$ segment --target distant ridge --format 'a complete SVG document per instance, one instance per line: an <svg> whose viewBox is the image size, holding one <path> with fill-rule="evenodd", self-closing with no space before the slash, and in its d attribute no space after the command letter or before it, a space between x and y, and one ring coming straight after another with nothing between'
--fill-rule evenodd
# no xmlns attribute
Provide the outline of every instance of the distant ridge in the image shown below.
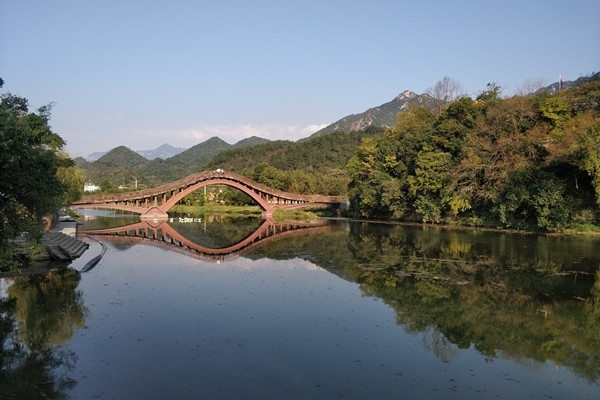
<svg viewBox="0 0 600 400"><path fill-rule="evenodd" d="M174 156L184 151L186 148L178 148L174 147L169 144L165 143L155 149L151 150L140 150L136 152L141 155L148 160L152 160L157 158L166 159Z"/></svg>
<svg viewBox="0 0 600 400"><path fill-rule="evenodd" d="M369 126L392 127L395 123L398 112L405 111L410 104L415 104L427 107L432 107L434 102L433 97L427 94L418 95L412 91L406 90L392 100L377 107L371 108L359 114L351 114L335 122L316 132L305 140L316 137L336 131L344 131L348 132L353 131L363 130Z"/></svg>
<svg viewBox="0 0 600 400"><path fill-rule="evenodd" d="M143 157L148 160L152 160L158 158L166 159L174 156L180 153L186 149L182 148L178 148L174 147L169 144L165 143L155 149L149 150L139 150L135 152ZM91 162L98 160L109 152L111 150L103 152L95 152L90 154L86 159L86 161Z"/></svg>
<svg viewBox="0 0 600 400"><path fill-rule="evenodd" d="M269 140L255 136L243 139L232 145L230 145L218 138L214 137L205 142L188 149L173 146L167 143L163 144L156 149L146 150L133 151L148 160L153 160L159 158L165 160L173 157L181 153L189 150L197 146L211 146L222 147L222 149L235 148L240 148L252 146L269 142ZM90 154L85 160L88 162L92 162L97 161L112 150L102 152L95 152ZM215 139L217 139L221 142L216 143Z"/></svg>
<svg viewBox="0 0 600 400"><path fill-rule="evenodd" d="M571 87L577 86L583 83L594 80L600 80L600 72L596 72L591 74L590 76L583 76L573 81L566 81L562 82L562 88L565 89ZM543 88L539 89L536 93L541 92L547 92L551 94L555 93L561 89L561 82L556 82L552 84Z"/></svg>
<svg viewBox="0 0 600 400"><path fill-rule="evenodd" d="M77 165L85 169L87 181L97 182L108 181L122 183L126 186L134 176L141 183L148 185L155 185L174 180L201 170L218 154L228 149L239 149L267 143L269 140L254 136L240 141L233 145L229 144L217 137L213 137L188 149L179 152L171 157L166 157L172 149L180 150L169 145L165 144L154 150L146 152L151 153L149 157L157 157L150 159L143 157L140 153L123 146L119 146L105 153L94 153L100 157L91 162L78 158Z"/></svg>

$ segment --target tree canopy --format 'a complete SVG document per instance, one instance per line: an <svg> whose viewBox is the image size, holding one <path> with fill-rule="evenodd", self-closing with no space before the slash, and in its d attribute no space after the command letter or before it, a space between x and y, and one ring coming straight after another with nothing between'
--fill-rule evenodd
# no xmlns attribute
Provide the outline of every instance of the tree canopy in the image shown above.
<svg viewBox="0 0 600 400"><path fill-rule="evenodd" d="M600 74L582 80L579 85L553 93L542 92L529 96L520 95L508 98L501 98L501 87L491 82L475 99L464 96L446 104L443 109L438 111L414 105L403 113L399 113L395 126L377 137L365 139L347 165L351 180L349 188L351 211L355 216L370 218L390 218L428 222L448 222L509 228L551 231L581 225L600 225Z"/></svg>
<svg viewBox="0 0 600 400"><path fill-rule="evenodd" d="M62 150L65 144L64 140L52 130L49 124L52 104L41 107L35 112L30 112L27 99L7 93L0 96L0 259L3 264L11 264L13 256L11 241L23 232L29 232L32 236L40 238L38 224L42 217L57 210L66 199L66 193L72 198L79 196L76 190L70 190L69 182L77 185L79 181L73 176L73 162ZM57 174L61 171L63 179Z"/></svg>

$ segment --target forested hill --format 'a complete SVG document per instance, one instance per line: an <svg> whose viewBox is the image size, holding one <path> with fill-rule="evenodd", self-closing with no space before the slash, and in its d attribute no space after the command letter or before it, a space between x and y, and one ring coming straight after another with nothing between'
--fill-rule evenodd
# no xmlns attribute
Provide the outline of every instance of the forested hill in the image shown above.
<svg viewBox="0 0 600 400"><path fill-rule="evenodd" d="M384 128L373 126L363 130L348 132L336 132L309 140L296 142L288 141L275 141L245 148L228 150L217 154L207 166L207 168L221 168L238 172L244 174L249 174L258 164L265 163L284 171L300 170L307 171L319 171L323 172L344 169L349 159L353 155L363 138L383 134Z"/></svg>
<svg viewBox="0 0 600 400"><path fill-rule="evenodd" d="M383 134L384 128L372 126L364 130L348 132L335 132L305 141L294 142L288 141L276 141L242 149L225 151L215 156L206 167L213 169L220 168L238 172L256 181L277 189L305 194L346 195L349 179L345 169L348 161L355 153L363 139L370 137L375 137Z"/></svg>
<svg viewBox="0 0 600 400"><path fill-rule="evenodd" d="M351 211L356 216L366 218L390 218L402 220L549 231L571 228L577 230L600 226L600 73L579 80L574 86L553 92L542 91L530 96L501 97L501 88L492 83L474 99L461 97L448 104L437 114L424 107L412 107L399 115L394 127L381 136L363 142L347 167L352 180L349 187Z"/></svg>

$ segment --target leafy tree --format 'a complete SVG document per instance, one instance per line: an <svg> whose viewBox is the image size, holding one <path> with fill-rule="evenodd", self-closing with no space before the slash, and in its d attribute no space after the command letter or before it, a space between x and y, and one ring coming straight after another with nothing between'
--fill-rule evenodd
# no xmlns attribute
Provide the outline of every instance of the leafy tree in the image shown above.
<svg viewBox="0 0 600 400"><path fill-rule="evenodd" d="M537 220L537 226L542 229L549 230L555 230L565 225L570 218L570 210L565 197L565 185L561 182L556 180L554 176L545 173L537 183L532 186L530 190L531 194L531 202L535 211L535 216Z"/></svg>
<svg viewBox="0 0 600 400"><path fill-rule="evenodd" d="M66 187L67 188L64 194L63 204L69 204L81 198L85 181L85 173L83 169L76 167L68 155L59 152L59 166L57 172L57 176Z"/></svg>
<svg viewBox="0 0 600 400"><path fill-rule="evenodd" d="M550 123L553 128L560 128L565 121L570 117L570 112L571 112L569 104L564 100L558 97L553 96L547 98L539 104L539 109L542 116Z"/></svg>
<svg viewBox="0 0 600 400"><path fill-rule="evenodd" d="M477 102L482 104L486 106L493 106L501 102L502 100L501 96L502 90L501 86L494 82L487 83L487 90L483 90L476 98Z"/></svg>
<svg viewBox="0 0 600 400"><path fill-rule="evenodd" d="M585 134L581 140L580 152L581 158L581 167L590 175L595 192L597 205L600 205L600 118L595 118L585 129Z"/></svg>
<svg viewBox="0 0 600 400"><path fill-rule="evenodd" d="M441 193L443 189L447 184L452 158L451 154L437 150L432 152L430 149L424 149L419 152L416 162L415 174L408 177L409 188L411 195L416 196L415 205L415 211L421 216L423 221L439 222L442 215L442 206L443 208Z"/></svg>
<svg viewBox="0 0 600 400"><path fill-rule="evenodd" d="M8 263L12 256L10 240L27 230L34 237L39 237L38 224L45 215L55 212L62 204L67 187L56 175L61 162L58 155L66 142L50 129L49 122L52 104L42 107L35 112L30 112L27 99L7 93L0 97L0 256ZM63 161L68 165L69 161L66 157Z"/></svg>

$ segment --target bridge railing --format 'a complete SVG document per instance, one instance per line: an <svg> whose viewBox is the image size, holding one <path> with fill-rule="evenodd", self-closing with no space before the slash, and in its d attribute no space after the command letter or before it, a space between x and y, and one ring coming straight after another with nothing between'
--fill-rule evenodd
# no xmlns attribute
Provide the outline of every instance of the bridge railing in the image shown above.
<svg viewBox="0 0 600 400"><path fill-rule="evenodd" d="M286 192L261 184L239 174L227 171L217 170L215 171L205 171L193 174L176 181L147 189L129 192L85 195L78 201L73 203L73 205L78 205L143 201L154 198L159 199L166 195L179 192L200 182L216 179L223 180L230 180L240 184L255 192L278 198L310 203L333 204L338 204L342 202L343 198L335 196L313 195L305 195Z"/></svg>

